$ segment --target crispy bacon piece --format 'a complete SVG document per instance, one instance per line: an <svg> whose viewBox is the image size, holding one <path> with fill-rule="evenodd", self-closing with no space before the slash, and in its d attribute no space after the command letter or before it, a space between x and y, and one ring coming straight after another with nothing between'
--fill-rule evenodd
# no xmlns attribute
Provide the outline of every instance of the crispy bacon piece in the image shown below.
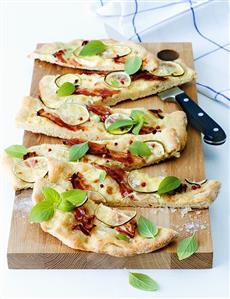
<svg viewBox="0 0 230 299"><path fill-rule="evenodd" d="M25 160L29 158L38 156L36 152L29 152L23 156L23 160Z"/></svg>
<svg viewBox="0 0 230 299"><path fill-rule="evenodd" d="M80 74L84 74L89 75L96 74L104 76L108 74L111 71L99 70L91 70L81 69L77 69L73 71L75 72L73 73Z"/></svg>
<svg viewBox="0 0 230 299"><path fill-rule="evenodd" d="M118 227L115 227L115 230L122 234L124 234L131 238L135 237L136 222L135 220L131 220L131 221L125 224Z"/></svg>
<svg viewBox="0 0 230 299"><path fill-rule="evenodd" d="M101 121L104 122L107 117L111 114L112 114L112 112L110 108L109 107L98 104L91 104L87 106L88 110L98 115L99 116L100 116Z"/></svg>
<svg viewBox="0 0 230 299"><path fill-rule="evenodd" d="M61 50L63 49L60 50L53 54L54 57L63 63L64 63L68 62L64 59L63 55L65 54L65 50Z"/></svg>
<svg viewBox="0 0 230 299"><path fill-rule="evenodd" d="M95 223L94 225L93 221L95 219L95 215L91 215L87 214L87 212L86 208L82 206L82 207L75 208L73 211L73 214L76 221L72 226L72 230L76 229L80 230L86 235L90 235L91 230L95 227Z"/></svg>
<svg viewBox="0 0 230 299"><path fill-rule="evenodd" d="M91 190L91 186L87 184L82 174L78 172L79 173L75 173L70 177L70 181L74 189L89 190Z"/></svg>
<svg viewBox="0 0 230 299"><path fill-rule="evenodd" d="M76 91L75 89L74 94L82 94L88 96L99 96L103 98L104 99L115 94L117 94L121 91L117 90L112 90L104 88L96 88L92 90L87 89L83 88L76 88Z"/></svg>
<svg viewBox="0 0 230 299"><path fill-rule="evenodd" d="M95 167L105 170L107 174L108 175L118 183L120 191L120 193L124 196L128 195L128 194L133 192L133 191L129 186L127 180L127 176L126 172L122 169L118 167L110 166L112 167L101 165L97 165L99 164L94 163Z"/></svg>
<svg viewBox="0 0 230 299"><path fill-rule="evenodd" d="M137 80L142 79L150 81L155 80L162 81L166 81L167 79L168 78L164 77L157 76L151 73L145 71L141 71L139 72L138 72L131 76L132 81L136 81Z"/></svg>
<svg viewBox="0 0 230 299"><path fill-rule="evenodd" d="M137 165L141 163L143 160L142 158L131 154L130 152L124 152L116 151L108 149L106 145L93 142L88 142L89 148L88 153L91 154L99 156L103 156L103 158L112 159L118 161L122 163L126 166L133 164ZM64 140L63 143L67 145L72 145L76 144L85 143L85 141L80 139L67 139L69 140Z"/></svg>
<svg viewBox="0 0 230 299"><path fill-rule="evenodd" d="M48 119L58 125L67 129L71 130L72 131L83 130L86 128L82 125L70 125L66 123L58 116L49 112L45 111L44 109L40 109L37 113L38 116L44 117Z"/></svg>
<svg viewBox="0 0 230 299"><path fill-rule="evenodd" d="M126 61L126 57L124 56L121 57L119 56L115 57L113 59L115 63L120 64L124 64Z"/></svg>

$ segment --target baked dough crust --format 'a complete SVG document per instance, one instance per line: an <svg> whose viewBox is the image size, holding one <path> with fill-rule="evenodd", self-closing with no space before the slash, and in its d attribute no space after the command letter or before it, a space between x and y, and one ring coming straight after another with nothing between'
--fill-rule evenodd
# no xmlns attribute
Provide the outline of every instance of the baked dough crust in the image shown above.
<svg viewBox="0 0 230 299"><path fill-rule="evenodd" d="M51 220L44 222L40 224L43 231L48 233L55 237L71 248L80 250L106 254L119 257L129 256L133 256L138 254L149 253L164 247L177 237L178 233L170 228L158 227L159 231L157 235L153 238L145 238L140 236L136 230L135 238L131 238L129 242L117 239L115 230L96 219L94 222L96 225L91 232L90 236L86 235L79 230L72 230L71 225L74 220L73 214L70 212L64 212L57 210ZM42 195L41 190L43 186L49 186L54 188L60 192L66 191L60 185L56 185L49 182L48 179L41 179L35 183L34 189L32 197L34 202L37 203L42 200ZM84 206L86 207L90 214L94 214L97 204L90 200L88 200Z"/></svg>
<svg viewBox="0 0 230 299"><path fill-rule="evenodd" d="M49 181L59 185L66 189L73 189L72 185L69 179L71 175L78 172L82 174L87 184L91 186L92 190L98 191L104 196L103 203L110 206L119 207L135 206L138 207L162 207L185 208L207 208L217 197L220 187L220 182L213 180L208 180L206 183L202 184L200 188L195 190L191 190L173 195L166 194L161 196L155 193L146 193L132 192L129 196L123 197L120 192L118 184L111 178L108 175L103 182L103 188L99 187L100 183L95 183L94 181L97 169L91 164L79 162L73 163L67 163L59 161L55 159L50 158L48 159L49 171ZM112 187L112 193L106 191L108 186ZM96 199L97 203L102 202L102 198Z"/></svg>
<svg viewBox="0 0 230 299"><path fill-rule="evenodd" d="M23 101L20 109L16 117L16 122L17 126L26 130L31 131L35 133L41 133L46 135L51 136L57 137L65 139L71 139L76 138L80 139L93 141L94 140L109 140L116 139L123 135L115 135L111 134L106 131L102 122L98 123L92 120L90 122L84 123L86 130L82 130L72 131L56 124L48 119L43 117L37 116L37 110L44 109L52 113L56 113L54 109L47 109L43 103L38 99L31 97L25 97ZM159 124L161 127L162 132L168 128L174 128L177 134L181 145L182 150L187 140L187 134L186 130L187 122L186 114L182 111L176 111L169 114L164 114L163 120L159 119ZM112 108L113 113L120 112L126 113L130 113L132 109ZM147 112L147 110L142 108L134 108L136 109L143 110ZM126 134L126 136L134 136L131 134ZM148 134L144 135L141 136L150 135Z"/></svg>

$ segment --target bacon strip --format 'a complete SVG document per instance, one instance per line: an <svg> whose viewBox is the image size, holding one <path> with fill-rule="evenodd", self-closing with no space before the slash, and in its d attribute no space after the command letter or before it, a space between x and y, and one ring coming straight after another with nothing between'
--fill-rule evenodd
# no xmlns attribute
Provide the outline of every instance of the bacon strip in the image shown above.
<svg viewBox="0 0 230 299"><path fill-rule="evenodd" d="M94 225L93 221L95 219L95 215L88 215L85 207L80 207L76 208L73 210L73 214L76 221L72 226L72 230L76 229L80 230L86 235L90 235L91 230L95 227L95 223Z"/></svg>
<svg viewBox="0 0 230 299"><path fill-rule="evenodd" d="M82 174L78 172L79 173L75 173L70 177L70 181L74 189L89 190L91 190L91 186L87 184Z"/></svg>
<svg viewBox="0 0 230 299"><path fill-rule="evenodd" d="M64 59L63 55L65 54L65 50L60 50L53 54L53 55L55 58L63 63L67 63L68 62Z"/></svg>
<svg viewBox="0 0 230 299"><path fill-rule="evenodd" d="M87 109L92 112L100 116L101 121L104 122L107 117L111 114L112 114L112 112L110 108L109 107L98 104L91 104L87 106Z"/></svg>
<svg viewBox="0 0 230 299"><path fill-rule="evenodd" d="M38 116L44 117L48 119L58 125L67 129L71 130L72 131L83 130L86 128L82 125L70 125L66 123L58 116L49 112L45 111L44 109L40 109L37 113Z"/></svg>
<svg viewBox="0 0 230 299"><path fill-rule="evenodd" d="M131 154L130 152L124 152L116 151L108 149L106 145L92 142L88 142L89 149L88 152L90 154L101 156L104 158L111 159L118 161L122 163L126 166L129 166L133 164L137 165L141 163L143 160L142 158ZM84 143L86 142L80 139L70 139L68 140L64 140L63 143L67 145L71 145Z"/></svg>
<svg viewBox="0 0 230 299"><path fill-rule="evenodd" d="M115 94L117 94L121 91L117 90L112 90L104 88L96 88L92 90L87 89L83 88L76 88L76 91L75 89L74 94L82 94L88 96L99 96L103 98L104 99Z"/></svg>
<svg viewBox="0 0 230 299"><path fill-rule="evenodd" d="M139 72L138 72L131 76L132 81L137 81L135 80L143 79L149 81L155 80L162 81L166 81L167 79L167 77L163 77L157 76L151 73L145 71L141 71Z"/></svg>
<svg viewBox="0 0 230 299"><path fill-rule="evenodd" d="M114 229L120 233L124 234L131 238L135 237L136 222L135 220L131 220L131 221L125 224L118 227L114 227L116 228Z"/></svg>
<svg viewBox="0 0 230 299"><path fill-rule="evenodd" d="M126 172L122 169L121 168L112 166L110 167L102 165L97 165L99 164L94 163L95 167L105 170L107 174L108 175L118 183L120 191L120 193L124 196L128 195L128 194L133 192L133 191L129 186L127 180L127 176Z"/></svg>
<svg viewBox="0 0 230 299"><path fill-rule="evenodd" d="M23 160L25 160L29 158L38 156L36 152L29 152L23 156Z"/></svg>

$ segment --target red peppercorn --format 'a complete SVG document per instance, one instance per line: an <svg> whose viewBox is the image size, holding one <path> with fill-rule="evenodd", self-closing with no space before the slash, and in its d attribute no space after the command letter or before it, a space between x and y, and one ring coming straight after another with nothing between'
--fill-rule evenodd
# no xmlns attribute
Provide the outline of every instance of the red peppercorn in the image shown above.
<svg viewBox="0 0 230 299"><path fill-rule="evenodd" d="M141 185L143 187L145 187L146 186L146 182L142 182Z"/></svg>

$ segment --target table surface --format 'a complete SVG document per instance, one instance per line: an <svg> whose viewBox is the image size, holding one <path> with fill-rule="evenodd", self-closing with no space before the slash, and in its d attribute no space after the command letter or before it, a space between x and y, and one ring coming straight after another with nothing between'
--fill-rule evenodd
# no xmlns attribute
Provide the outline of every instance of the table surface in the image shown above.
<svg viewBox="0 0 230 299"><path fill-rule="evenodd" d="M227 297L229 293L228 285L229 253L229 141L223 145L216 147L204 144L204 149L207 177L217 179L222 182L222 188L218 200L210 207L214 254L213 269L203 270L141 270L140 272L148 274L159 283L160 289L153 294L134 289L128 283L128 270L8 270L6 262L6 252L14 194L9 178L1 167L0 190L1 194L0 209L0 233L1 237L0 250L0 277L1 275L0 297L33 298L38 297L45 298L50 297L107 298L111 297L122 298L183 297ZM84 4L80 2L74 5L67 1L63 3L56 1L55 12L52 16L52 23L50 16L54 1L48 1L43 4L34 1L26 2L19 1L12 4L8 3L4 8L4 14L1 18L3 23L1 35L4 46L4 53L0 57L3 66L4 74L2 74L1 87L0 118L1 123L0 130L1 143L0 150L12 144L21 144L23 131L15 128L14 119L21 100L23 96L29 94L33 64L26 56L33 50L37 42L46 42L56 40L70 40L74 38L107 38L103 24L99 18L90 12L87 1ZM199 94L199 104L229 132L229 109Z"/></svg>

